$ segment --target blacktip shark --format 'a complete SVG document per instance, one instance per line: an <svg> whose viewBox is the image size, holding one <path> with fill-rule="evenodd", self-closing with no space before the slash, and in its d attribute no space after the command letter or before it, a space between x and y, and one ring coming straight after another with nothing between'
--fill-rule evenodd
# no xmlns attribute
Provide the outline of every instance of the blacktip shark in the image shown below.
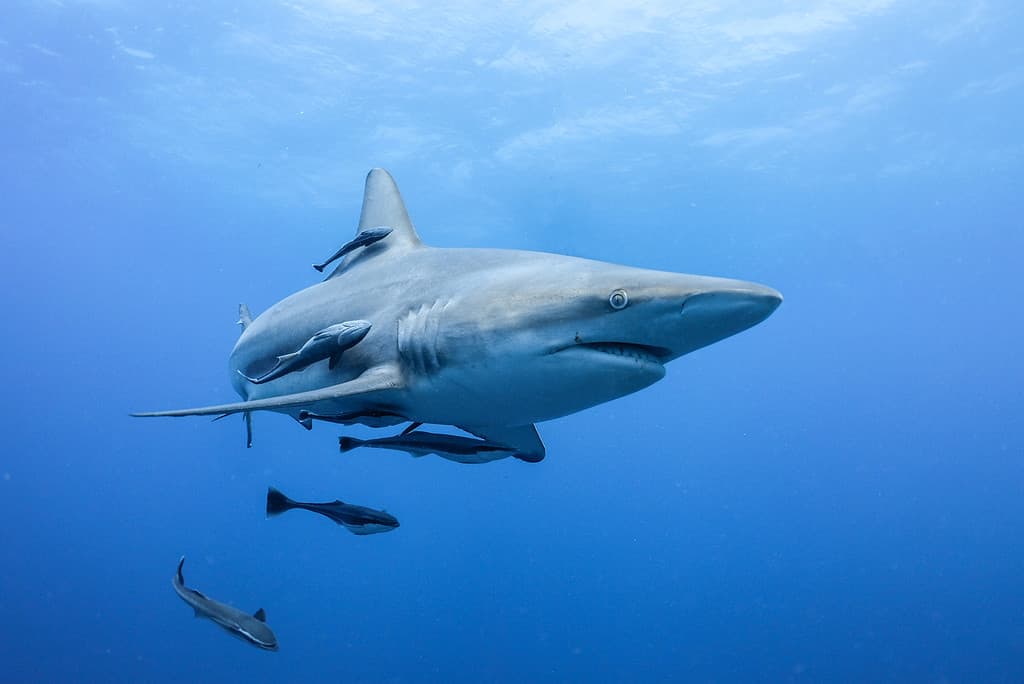
<svg viewBox="0 0 1024 684"><path fill-rule="evenodd" d="M133 414L139 416L244 415L264 410L287 414L310 428L316 417L339 423L385 427L407 422L455 426L479 438L480 446L535 463L546 454L534 424L561 417L637 391L665 377L666 363L752 327L767 318L781 304L782 296L770 287L740 280L648 270L555 254L502 249L436 248L422 244L393 178L384 169L373 169L367 176L356 241L363 243L349 250L329 277L280 301L252 320L246 308L239 310L243 331L229 357L231 382L243 401L206 407ZM357 319L373 325L362 340L346 350L340 363L315 362L261 383L249 381L269 373L281 357L301 349L319 330ZM395 448L417 447L422 440L413 433L391 439Z"/></svg>
<svg viewBox="0 0 1024 684"><path fill-rule="evenodd" d="M315 503L294 501L275 488L269 487L267 492L266 513L268 517L278 515L293 509L307 510L324 516L353 533L362 536L390 531L399 527L399 521L393 516L386 512L337 500L331 502Z"/></svg>
<svg viewBox="0 0 1024 684"><path fill-rule="evenodd" d="M179 561L176 573L172 581L175 592L190 606L194 609L195 616L209 619L232 635L237 637L262 649L276 651L278 647L276 636L267 624L265 611L261 608L251 615L233 607L209 598L198 591L185 587L182 569L185 559L183 555Z"/></svg>

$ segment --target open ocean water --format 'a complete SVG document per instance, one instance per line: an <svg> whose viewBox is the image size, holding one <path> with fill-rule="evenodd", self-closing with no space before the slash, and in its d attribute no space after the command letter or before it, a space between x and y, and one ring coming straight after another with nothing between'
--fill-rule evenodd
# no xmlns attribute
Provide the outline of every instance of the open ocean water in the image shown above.
<svg viewBox="0 0 1024 684"><path fill-rule="evenodd" d="M0 470L0 678L5 682L804 682L1024 682L1024 306L1024 8L1011 1L807 0L803 2L684 2L440 3L301 0L286 2L131 2L127 0L10 0L0 7L0 228L2 431ZM671 363L665 380L639 393L539 426L549 454L540 465L510 459L475 466L375 449L338 453L337 435L374 436L372 429L319 425L308 433L284 415L256 414L254 447L247 451L240 419L129 419L129 412L235 401L227 370L239 301L257 313L319 279L309 266L353 236L366 171L388 167L426 244L544 250L643 267L754 280L780 289L786 301L764 324ZM170 587L181 554L188 585L251 612L262 606L280 642L279 653L262 652L193 617ZM386 534L358 537L313 514L264 515L268 484L304 501L345 500L390 511L403 525Z"/></svg>

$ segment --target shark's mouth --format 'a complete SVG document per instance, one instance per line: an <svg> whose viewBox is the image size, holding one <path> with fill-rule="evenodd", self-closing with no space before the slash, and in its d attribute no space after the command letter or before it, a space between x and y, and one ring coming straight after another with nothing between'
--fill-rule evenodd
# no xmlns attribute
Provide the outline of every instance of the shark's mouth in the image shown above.
<svg viewBox="0 0 1024 684"><path fill-rule="evenodd" d="M584 348L596 352L635 360L642 363L662 365L671 357L671 351L663 348L633 343L617 342L581 342L566 348L567 350Z"/></svg>

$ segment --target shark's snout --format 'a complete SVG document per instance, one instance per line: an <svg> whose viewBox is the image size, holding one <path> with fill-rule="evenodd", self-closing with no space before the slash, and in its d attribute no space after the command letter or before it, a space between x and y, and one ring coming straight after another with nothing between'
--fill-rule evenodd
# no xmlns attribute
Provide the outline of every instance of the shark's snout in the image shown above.
<svg viewBox="0 0 1024 684"><path fill-rule="evenodd" d="M684 299L680 310L685 328L685 353L695 350L736 334L756 325L769 317L782 302L782 295L772 288L757 284L737 281L733 286L694 292Z"/></svg>
<svg viewBox="0 0 1024 684"><path fill-rule="evenodd" d="M730 319L737 324L750 320L741 330L752 326L766 319L782 303L782 295L773 288L752 283L744 283L742 287L731 289L719 289L693 293L684 299L681 312L689 316L708 313L724 319Z"/></svg>

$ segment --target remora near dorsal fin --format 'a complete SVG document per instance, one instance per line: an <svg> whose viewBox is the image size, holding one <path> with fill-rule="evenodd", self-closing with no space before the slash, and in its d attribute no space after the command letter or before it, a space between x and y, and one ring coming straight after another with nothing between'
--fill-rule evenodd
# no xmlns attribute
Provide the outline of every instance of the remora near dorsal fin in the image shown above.
<svg viewBox="0 0 1024 684"><path fill-rule="evenodd" d="M264 609L260 608L254 613L253 617L262 622L266 622L266 614Z"/></svg>
<svg viewBox="0 0 1024 684"><path fill-rule="evenodd" d="M356 231L356 236L364 230L384 226L392 228L392 232L384 239L374 244L345 256L341 263L329 277L333 277L345 270L347 266L357 260L377 255L397 253L423 246L410 219L397 185L391 175L383 168L374 168L369 173L366 180L361 215Z"/></svg>

